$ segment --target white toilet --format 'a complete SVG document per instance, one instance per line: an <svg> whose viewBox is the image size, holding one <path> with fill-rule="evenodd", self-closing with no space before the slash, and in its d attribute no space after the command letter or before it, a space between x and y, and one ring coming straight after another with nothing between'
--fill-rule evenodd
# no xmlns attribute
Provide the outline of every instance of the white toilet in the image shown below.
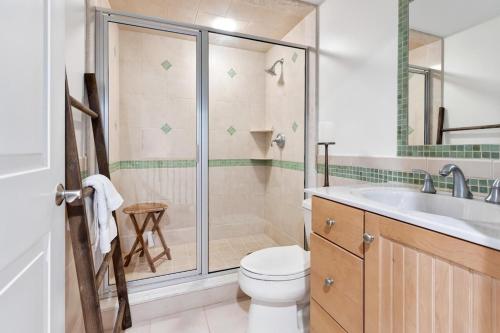
<svg viewBox="0 0 500 333"><path fill-rule="evenodd" d="M241 288L251 299L247 333L279 333L283 332L290 333L308 333L309 319L309 286L310 264L310 253L296 245L267 248L254 252L246 256L241 260L239 274L239 284ZM303 203L306 238L308 245L311 229L311 199L306 199Z"/></svg>

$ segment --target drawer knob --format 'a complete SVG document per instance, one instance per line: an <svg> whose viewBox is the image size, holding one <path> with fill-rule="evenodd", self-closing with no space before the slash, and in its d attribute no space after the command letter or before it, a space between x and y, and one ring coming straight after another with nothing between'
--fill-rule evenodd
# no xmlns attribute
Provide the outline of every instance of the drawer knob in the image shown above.
<svg viewBox="0 0 500 333"><path fill-rule="evenodd" d="M328 277L326 278L325 278L324 282L324 286L329 287L333 285L334 284L334 280L332 278Z"/></svg>
<svg viewBox="0 0 500 333"><path fill-rule="evenodd" d="M364 243L369 244L370 244L374 241L375 237L374 236L367 233L364 233L363 235L363 239Z"/></svg>
<svg viewBox="0 0 500 333"><path fill-rule="evenodd" d="M327 218L325 222L326 226L331 228L336 222L334 222L336 221L330 218Z"/></svg>

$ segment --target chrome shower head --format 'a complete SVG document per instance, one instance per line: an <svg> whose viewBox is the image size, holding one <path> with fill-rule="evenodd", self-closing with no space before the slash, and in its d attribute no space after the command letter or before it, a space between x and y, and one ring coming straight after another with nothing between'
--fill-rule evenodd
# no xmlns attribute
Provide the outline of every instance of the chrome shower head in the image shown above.
<svg viewBox="0 0 500 333"><path fill-rule="evenodd" d="M281 59L277 60L269 69L265 69L265 72L273 76L275 76L277 75L276 71L276 67L278 63L282 65L280 66L283 66L284 60L282 57Z"/></svg>

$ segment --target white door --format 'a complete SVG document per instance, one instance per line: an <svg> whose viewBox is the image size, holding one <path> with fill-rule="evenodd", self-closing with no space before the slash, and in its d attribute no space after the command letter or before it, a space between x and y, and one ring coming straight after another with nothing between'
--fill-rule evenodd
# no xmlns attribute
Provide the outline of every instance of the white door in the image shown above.
<svg viewBox="0 0 500 333"><path fill-rule="evenodd" d="M0 331L8 333L15 332L46 332L55 333L64 332L64 239L65 217L64 205L57 207L54 201L56 184L64 182L64 0L0 0L0 204Z"/></svg>

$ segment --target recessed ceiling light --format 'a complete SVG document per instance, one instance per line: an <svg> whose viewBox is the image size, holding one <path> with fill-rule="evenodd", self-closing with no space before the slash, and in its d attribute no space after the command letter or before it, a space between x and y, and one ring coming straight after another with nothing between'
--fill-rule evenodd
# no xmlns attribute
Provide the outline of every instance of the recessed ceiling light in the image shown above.
<svg viewBox="0 0 500 333"><path fill-rule="evenodd" d="M217 29L229 31L235 31L237 28L237 24L235 20L228 18L220 17L218 17L213 20L212 26Z"/></svg>

